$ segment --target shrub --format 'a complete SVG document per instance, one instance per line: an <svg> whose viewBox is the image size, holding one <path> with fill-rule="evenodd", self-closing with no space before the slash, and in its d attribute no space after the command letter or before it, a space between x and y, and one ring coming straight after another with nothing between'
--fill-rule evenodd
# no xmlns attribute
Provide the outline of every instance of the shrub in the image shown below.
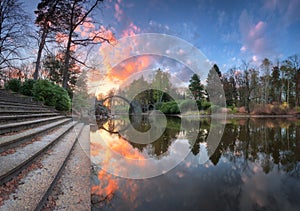
<svg viewBox="0 0 300 211"><path fill-rule="evenodd" d="M237 109L234 105L232 109L232 114L236 114L237 113Z"/></svg>
<svg viewBox="0 0 300 211"><path fill-rule="evenodd" d="M211 102L206 101L202 101L201 106L203 110L207 110L208 109L212 106Z"/></svg>
<svg viewBox="0 0 300 211"><path fill-rule="evenodd" d="M33 96L32 89L33 91L33 87L36 81L32 79L29 79L25 80L25 81L20 88L19 92L24 95L31 96Z"/></svg>
<svg viewBox="0 0 300 211"><path fill-rule="evenodd" d="M59 86L54 84L47 80L39 80L34 83L32 91L33 96L36 100L44 102L44 104L49 106L53 106L58 110L65 111L69 111L71 108L71 101L69 96L66 90Z"/></svg>
<svg viewBox="0 0 300 211"><path fill-rule="evenodd" d="M160 108L159 110L164 113L167 114L179 114L180 112L179 108L176 101L172 101L168 102L164 102Z"/></svg>
<svg viewBox="0 0 300 211"><path fill-rule="evenodd" d="M162 102L158 102L154 104L154 106L156 110L160 110L161 106L162 108L163 103Z"/></svg>
<svg viewBox="0 0 300 211"><path fill-rule="evenodd" d="M18 79L10 79L5 85L5 89L10 90L15 92L19 92L21 85L21 81Z"/></svg>

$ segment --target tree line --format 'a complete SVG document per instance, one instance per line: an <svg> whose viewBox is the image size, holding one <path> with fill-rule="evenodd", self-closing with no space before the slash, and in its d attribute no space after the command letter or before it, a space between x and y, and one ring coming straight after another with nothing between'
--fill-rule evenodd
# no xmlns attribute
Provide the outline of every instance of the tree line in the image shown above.
<svg viewBox="0 0 300 211"><path fill-rule="evenodd" d="M201 82L198 75L194 74L191 78L189 88L193 94L195 99L208 100L209 102L209 96L206 90L210 89L211 95L220 97L221 93L216 93L221 88L217 88L218 84L216 81L217 79L221 81L220 85L225 94L226 102L227 107L244 107L246 112L249 113L253 110L255 106L260 105L266 107L269 105L280 105L284 108L292 108L300 106L300 61L298 55L293 55L282 61L273 62L267 58L263 59L260 65L251 65L251 63L243 61L241 66L231 68L226 72L222 74L218 67L215 63L208 74L205 85Z"/></svg>
<svg viewBox="0 0 300 211"><path fill-rule="evenodd" d="M289 109L300 108L300 61L297 54L289 57L281 62L272 63L267 57L258 65L251 65L251 63L243 61L241 66L231 68L226 72L222 74L217 64L214 64L208 72L205 82L201 81L199 74L193 74L190 79L188 86L184 90L190 90L183 93L181 88L174 86L171 81L170 74L165 72L160 69L156 70L153 79L147 81L143 76L132 81L128 86L123 88L120 92L122 95L138 101L140 105L146 105L153 104L155 108L160 108L164 103L167 108L166 113L179 113L178 105L169 102L176 100L179 105L184 104L189 104L188 99L196 100L199 110L207 109L213 106L220 107L227 107L233 109L240 108L244 108L244 112L250 113L255 109L261 108L260 114L286 114ZM152 87L138 94L137 90L145 89L145 87ZM174 112L169 111L174 109Z"/></svg>

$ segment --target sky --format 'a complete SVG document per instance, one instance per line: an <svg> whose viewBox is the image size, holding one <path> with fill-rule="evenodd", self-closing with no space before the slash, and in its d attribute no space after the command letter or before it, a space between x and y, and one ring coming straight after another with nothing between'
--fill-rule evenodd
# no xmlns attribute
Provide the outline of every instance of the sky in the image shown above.
<svg viewBox="0 0 300 211"><path fill-rule="evenodd" d="M264 58L269 58L271 61L282 60L295 54L300 54L300 0L255 0L249 1L227 0L222 1L212 0L190 0L186 1L178 0L106 0L101 6L101 11L96 17L103 25L108 27L115 35L117 39L133 35L145 33L160 33L175 36L190 43L201 51L211 63L216 63L222 72L226 72L232 67L240 65L242 60L259 65ZM33 12L38 2L37 0L33 0L25 2L29 11Z"/></svg>
<svg viewBox="0 0 300 211"><path fill-rule="evenodd" d="M227 0L223 1L209 0L191 0L187 1L177 0L149 0L151 1L139 0L133 1L125 0L118 1L106 4L108 8L104 10L104 23L110 24L115 30L117 38L132 33L154 32L174 35L189 42L202 51L209 60L217 63L223 72L233 65L239 63L237 60L243 59L247 61L259 62L266 57L273 59L284 59L291 55L300 53L300 0L257 0L249 1Z"/></svg>
<svg viewBox="0 0 300 211"><path fill-rule="evenodd" d="M136 34L153 32L166 34L176 36L189 42L202 51L209 60L218 64L223 73L234 65L239 64L240 60L252 61L259 63L263 58L267 57L273 60L279 59L284 59L292 55L300 53L300 0L255 0L249 1L227 0L222 1L212 0L191 0L187 1L177 0L106 0L101 6L102 9L97 18L106 26L110 27L115 34L117 39L126 36ZM24 2L28 5L28 10L33 11L39 1L33 0Z"/></svg>

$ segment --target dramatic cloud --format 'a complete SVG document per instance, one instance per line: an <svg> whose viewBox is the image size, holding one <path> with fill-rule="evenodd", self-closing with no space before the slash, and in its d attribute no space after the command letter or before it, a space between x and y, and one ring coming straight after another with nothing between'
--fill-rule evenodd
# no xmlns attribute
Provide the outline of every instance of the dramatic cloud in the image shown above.
<svg viewBox="0 0 300 211"><path fill-rule="evenodd" d="M135 73L148 69L153 62L153 59L150 57L152 56L144 55L143 56L135 57L129 59L123 62L116 67L110 70L109 69L108 76L111 80L115 80L117 79L122 81L124 80Z"/></svg>

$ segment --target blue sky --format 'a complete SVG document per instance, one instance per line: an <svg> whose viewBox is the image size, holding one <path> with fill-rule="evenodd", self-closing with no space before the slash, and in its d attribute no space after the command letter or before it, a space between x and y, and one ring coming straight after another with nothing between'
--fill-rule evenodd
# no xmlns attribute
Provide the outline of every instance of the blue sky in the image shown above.
<svg viewBox="0 0 300 211"><path fill-rule="evenodd" d="M123 0L107 2L108 8L104 10L104 16L108 17L110 13L112 17L103 19L112 26L113 26L117 37L120 37L125 30L132 30L136 33L153 32L164 33L177 36L193 44L205 54L209 60L216 62L224 72L233 65L238 65L241 59L248 61L253 60L254 63L259 63L263 58L267 57L273 60L280 59L284 59L289 56L300 53L300 0L262 0L244 1L230 0L222 1L206 0L190 1L170 0L138 1Z"/></svg>
<svg viewBox="0 0 300 211"><path fill-rule="evenodd" d="M102 11L97 17L105 26L109 26L117 38L129 35L149 32L162 33L176 36L189 42L199 48L210 61L217 63L223 73L229 69L229 68L240 64L242 59L246 61L253 61L254 64L260 64L261 60L266 57L274 61L277 59L282 60L292 55L300 53L300 0L257 0L249 1L227 0L222 1L210 0L191 0L187 1L177 0L107 0L102 6ZM34 0L26 3L30 11L36 7L38 1Z"/></svg>

